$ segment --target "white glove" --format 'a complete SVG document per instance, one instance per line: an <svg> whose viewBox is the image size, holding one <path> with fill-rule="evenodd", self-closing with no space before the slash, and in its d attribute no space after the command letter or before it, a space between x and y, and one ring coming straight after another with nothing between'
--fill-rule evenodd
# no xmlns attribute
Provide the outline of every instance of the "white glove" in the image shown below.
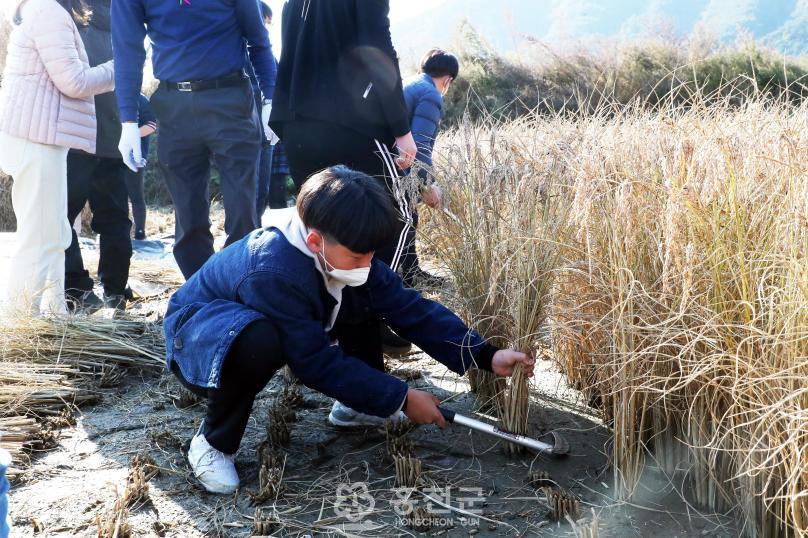
<svg viewBox="0 0 808 538"><path fill-rule="evenodd" d="M118 148L123 158L124 164L134 172L146 165L146 162L141 153L141 140L138 123L134 122L127 122L122 124L121 136Z"/></svg>
<svg viewBox="0 0 808 538"><path fill-rule="evenodd" d="M269 126L269 122L272 106L272 100L264 100L261 113L261 119L265 135L270 144L271 145L275 145L279 141L279 137L275 134Z"/></svg>

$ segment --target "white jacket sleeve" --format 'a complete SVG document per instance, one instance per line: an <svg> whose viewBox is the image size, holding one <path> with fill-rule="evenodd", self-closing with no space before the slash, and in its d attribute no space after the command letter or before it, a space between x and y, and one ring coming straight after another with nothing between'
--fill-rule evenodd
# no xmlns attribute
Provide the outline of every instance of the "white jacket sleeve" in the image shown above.
<svg viewBox="0 0 808 538"><path fill-rule="evenodd" d="M75 25L69 14L64 10L59 14L46 9L39 12L31 30L35 46L50 78L60 92L71 98L85 98L114 90L114 80L113 65L111 61L91 68L80 56L74 32Z"/></svg>

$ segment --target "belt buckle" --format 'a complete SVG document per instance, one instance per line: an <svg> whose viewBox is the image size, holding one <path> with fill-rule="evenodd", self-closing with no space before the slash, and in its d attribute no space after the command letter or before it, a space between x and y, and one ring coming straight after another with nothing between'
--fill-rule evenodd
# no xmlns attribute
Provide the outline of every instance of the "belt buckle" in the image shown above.
<svg viewBox="0 0 808 538"><path fill-rule="evenodd" d="M188 81L184 81L186 82L178 82L177 85L177 90L183 92L191 92L192 90L192 82Z"/></svg>

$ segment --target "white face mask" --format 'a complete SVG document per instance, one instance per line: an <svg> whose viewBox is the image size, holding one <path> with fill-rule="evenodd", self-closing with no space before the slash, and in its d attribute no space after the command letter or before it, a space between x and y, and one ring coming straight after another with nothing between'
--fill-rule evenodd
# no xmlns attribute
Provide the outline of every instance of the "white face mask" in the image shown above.
<svg viewBox="0 0 808 538"><path fill-rule="evenodd" d="M320 255L326 272L330 277L350 287L357 287L366 283L369 275L370 267L355 268L350 270L338 269L334 267L325 259L325 247L323 242L323 250Z"/></svg>

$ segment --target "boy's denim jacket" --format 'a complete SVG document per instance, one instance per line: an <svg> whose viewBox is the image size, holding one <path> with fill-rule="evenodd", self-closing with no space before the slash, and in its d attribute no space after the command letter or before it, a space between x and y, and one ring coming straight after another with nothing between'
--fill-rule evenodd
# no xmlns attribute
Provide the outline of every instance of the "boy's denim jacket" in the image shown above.
<svg viewBox="0 0 808 538"><path fill-rule="evenodd" d="M275 227L257 230L216 254L171 297L164 322L167 367L176 362L185 380L202 387L218 387L223 362L234 340L247 325L258 319L268 319L276 326L285 362L305 385L341 401L359 412L388 417L400 408L408 391L406 383L369 366L357 358L344 355L339 346L332 344L325 328L336 300L327 293L321 274L317 271L314 260L298 250ZM480 335L468 329L458 317L442 305L423 298L417 291L404 288L400 278L384 263L373 259L367 284L356 289L360 309L369 315L379 314L391 328L454 371L461 374L473 365L489 370L496 348L486 343Z"/></svg>

